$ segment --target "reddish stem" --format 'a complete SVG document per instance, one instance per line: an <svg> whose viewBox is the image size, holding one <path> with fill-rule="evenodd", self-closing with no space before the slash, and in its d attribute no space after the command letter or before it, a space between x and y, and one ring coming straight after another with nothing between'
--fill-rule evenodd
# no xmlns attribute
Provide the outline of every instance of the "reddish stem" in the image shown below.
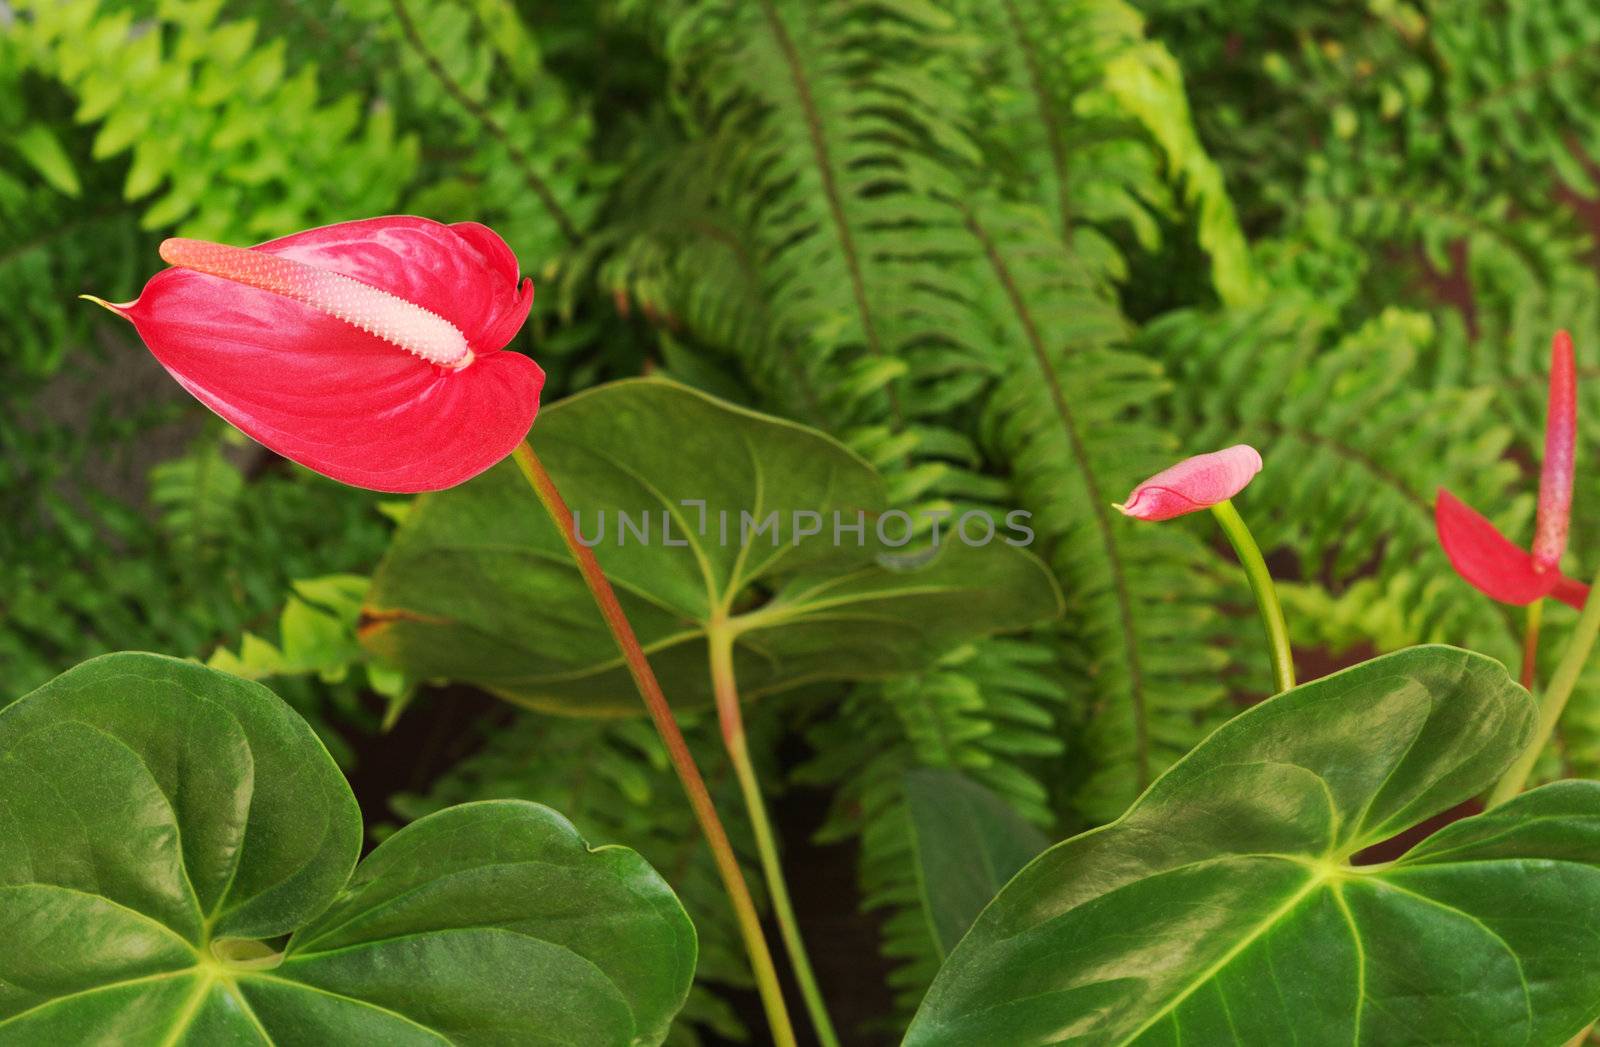
<svg viewBox="0 0 1600 1047"><path fill-rule="evenodd" d="M1543 599L1537 599L1528 605L1522 655L1520 682L1523 687L1531 691L1534 685L1537 665L1537 653L1540 637Z"/></svg>
<svg viewBox="0 0 1600 1047"><path fill-rule="evenodd" d="M793 1047L795 1040L773 962L752 897L703 778L650 665L613 590L591 549L579 541L572 513L529 442L523 442L513 453L514 459L552 519L571 553L620 649L681 782L700 827L708 843L741 930L775 1041L782 1047Z"/></svg>

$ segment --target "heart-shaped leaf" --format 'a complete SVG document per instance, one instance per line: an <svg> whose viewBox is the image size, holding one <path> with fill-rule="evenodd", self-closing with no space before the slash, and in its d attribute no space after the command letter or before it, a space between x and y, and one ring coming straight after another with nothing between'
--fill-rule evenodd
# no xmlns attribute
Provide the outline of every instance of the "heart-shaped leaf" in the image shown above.
<svg viewBox="0 0 1600 1047"><path fill-rule="evenodd" d="M1484 790L1526 744L1534 721L1534 703L1497 662L1457 649L1424 646L1389 655L1282 694L1235 717L1170 769L1119 820L1053 847L1023 869L984 912L944 963L905 1040L912 1045L1197 1043L1408 1044L1438 1043L1561 1044L1600 1013L1600 782L1566 782L1529 792L1492 812L1447 826L1392 864L1354 867L1352 855Z"/></svg>
<svg viewBox="0 0 1600 1047"><path fill-rule="evenodd" d="M687 992L696 957L695 934L671 890L635 852L616 847L588 848L561 815L525 802L489 802L447 809L402 829L356 866L363 828L355 800L332 760L307 725L267 689L217 671L156 655L117 654L79 665L0 713L0 1045L427 1044L659 1044Z"/></svg>
<svg viewBox="0 0 1600 1047"><path fill-rule="evenodd" d="M1023 529L993 517L970 520L963 540L958 520L946 520L931 558L895 556L909 520L889 513L881 479L850 450L819 432L744 410L670 382L642 378L599 387L544 409L534 438L542 460L578 516L579 535L593 546L658 674L678 706L711 703L705 632L716 621L735 632L735 669L745 698L821 679L861 679L918 668L966 638L1024 627L1059 613L1060 596L1046 567L1022 547ZM550 711L596 715L635 714L642 711L616 648L558 534L513 463L506 462L461 487L421 497L410 512L374 578L361 635L369 650L418 678L468 681L512 701Z"/></svg>

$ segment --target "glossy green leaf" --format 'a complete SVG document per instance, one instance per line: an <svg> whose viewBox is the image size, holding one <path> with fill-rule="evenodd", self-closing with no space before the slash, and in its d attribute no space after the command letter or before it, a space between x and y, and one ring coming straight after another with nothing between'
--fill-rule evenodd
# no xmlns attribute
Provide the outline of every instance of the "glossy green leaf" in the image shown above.
<svg viewBox="0 0 1600 1047"><path fill-rule="evenodd" d="M1528 741L1535 705L1497 662L1458 649L1422 646L1385 656L1277 696L1231 720L1168 771L1119 820L1050 848L1008 884L947 959L908 1032L908 1045L1084 1043L1561 1044L1600 1012L1600 783L1569 781L1530 792L1488 814L1452 823L1392 864L1353 867L1352 855L1484 790Z"/></svg>
<svg viewBox="0 0 1600 1047"><path fill-rule="evenodd" d="M1011 805L980 784L953 770L921 767L905 775L905 792L924 906L941 953L948 954L984 908L1012 876L1045 848L1048 841L1039 829L1020 817Z"/></svg>
<svg viewBox="0 0 1600 1047"><path fill-rule="evenodd" d="M752 697L820 679L858 679L918 668L966 638L1025 627L1059 612L1060 596L1046 567L1026 550L1006 543L1025 540L997 517L993 536L973 521L966 544L944 523L939 547L925 558L879 543L877 521L888 505L880 478L848 449L821 433L730 405L675 383L646 379L613 383L543 409L533 435L540 457L578 517L579 533L594 549L675 704L710 703L705 631L719 617L736 633L735 664L743 695ZM633 715L641 710L618 652L560 538L513 462L506 462L461 487L418 498L374 577L361 636L370 651L419 678L468 681L510 700L545 710L594 715ZM904 520L889 516L883 528L889 543L900 543Z"/></svg>
<svg viewBox="0 0 1600 1047"><path fill-rule="evenodd" d="M616 846L589 849L562 816L535 804L507 801L451 807L402 829L356 866L363 828L355 800L332 760L305 722L262 686L200 666L154 655L116 654L85 662L0 713L0 1045L104 1043L121 1045L312 1044L659 1044L686 994L696 960L695 934L671 890L636 853Z"/></svg>

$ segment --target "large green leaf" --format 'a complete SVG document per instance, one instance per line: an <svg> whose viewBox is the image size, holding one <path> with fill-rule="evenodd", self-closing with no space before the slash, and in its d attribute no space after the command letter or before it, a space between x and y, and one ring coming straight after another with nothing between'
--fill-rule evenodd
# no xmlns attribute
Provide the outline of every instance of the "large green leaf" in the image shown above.
<svg viewBox="0 0 1600 1047"><path fill-rule="evenodd" d="M1006 539L1023 540L996 517L992 540L971 546L945 529L931 558L898 555L878 542L876 521L887 507L882 481L861 459L822 433L744 410L671 382L645 379L619 382L569 398L542 412L533 436L541 458L579 517L579 535L598 542L594 549L675 704L710 703L705 629L719 617L736 633L735 668L747 698L817 680L874 677L920 667L965 638L1024 627L1059 613L1059 592L1043 563ZM614 643L556 531L513 463L505 462L462 487L422 497L410 512L374 578L361 637L370 650L416 677L469 681L512 701L552 711L600 715L635 714L642 711ZM743 514L758 522L778 513L779 529L743 537ZM900 542L903 521L891 516L883 528L890 542ZM836 511L848 527L865 520L862 536L834 525ZM988 532L975 521L967 532L975 544ZM648 516L649 541L638 540L637 524ZM636 524L624 537L619 512ZM797 537L797 531L821 525L821 534Z"/></svg>
<svg viewBox="0 0 1600 1047"><path fill-rule="evenodd" d="M672 892L637 854L619 847L588 848L562 816L538 805L510 801L464 805L419 820L391 837L356 867L363 828L355 800L331 758L305 723L261 685L155 654L116 654L88 661L0 711L0 1045L434 1044L659 1044L688 989L696 958L695 934Z"/></svg>
<svg viewBox="0 0 1600 1047"><path fill-rule="evenodd" d="M1532 701L1496 661L1448 647L1422 647L1382 657L1278 696L1234 718L1168 771L1117 821L1046 850L1005 887L947 959L908 1032L907 1044L1351 1044L1561 1044L1600 1012L1600 783L1569 781L1527 793L1491 813L1450 824L1394 863L1353 867L1351 855L1485 789L1526 743L1536 714Z"/></svg>

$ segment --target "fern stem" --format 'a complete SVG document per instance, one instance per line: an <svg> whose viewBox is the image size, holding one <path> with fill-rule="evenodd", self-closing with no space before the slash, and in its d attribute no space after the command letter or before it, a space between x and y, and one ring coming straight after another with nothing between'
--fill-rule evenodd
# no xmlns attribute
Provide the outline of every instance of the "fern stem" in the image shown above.
<svg viewBox="0 0 1600 1047"><path fill-rule="evenodd" d="M1531 691L1535 682L1537 651L1540 637L1543 605L1543 598L1531 602L1527 607L1520 677L1520 682L1523 687Z"/></svg>
<svg viewBox="0 0 1600 1047"><path fill-rule="evenodd" d="M774 835L764 805L759 781L748 751L733 661L734 631L721 621L713 622L707 633L711 674L723 738L747 808L774 913L797 982L819 1040L823 1047L838 1047L839 1042L811 966L791 902Z"/></svg>
<svg viewBox="0 0 1600 1047"><path fill-rule="evenodd" d="M771 955L749 889L703 778L633 630L592 550L578 541L573 514L529 442L525 441L513 453L513 458L559 531L618 645L683 786L731 902L751 963L773 1038L780 1047L795 1047L796 1040Z"/></svg>
<svg viewBox="0 0 1600 1047"><path fill-rule="evenodd" d="M1600 599L1594 595L1600 589L1600 574L1597 574L1579 618L1560 661L1539 704L1539 717L1534 736L1517 759L1496 784L1489 796L1486 806L1492 808L1512 798L1523 790L1539 757L1551 739L1564 709L1600 634Z"/></svg>
<svg viewBox="0 0 1600 1047"><path fill-rule="evenodd" d="M1063 378L1052 359L1043 332L999 244L972 209L966 208L963 213L969 231L975 236L1017 318L1083 483L1110 574L1118 611L1117 618L1127 670L1136 778L1136 792L1141 792L1151 783L1150 733L1142 656L1124 557L1107 508L1109 501L1082 433L1080 423L1065 392Z"/></svg>
<svg viewBox="0 0 1600 1047"><path fill-rule="evenodd" d="M869 300L861 250L845 209L844 192L839 183L831 148L808 74L796 43L773 0L759 0L769 30L781 53L805 121L806 132L837 241L850 281L851 289L869 355L882 358L890 357L882 343L873 306ZM885 386L896 431L903 426L903 413L896 382L892 381Z"/></svg>
<svg viewBox="0 0 1600 1047"><path fill-rule="evenodd" d="M1046 139L1055 176L1059 226L1063 244L1072 245L1072 210L1070 198L1069 168L1066 137L1061 116L1045 80L1042 63L1034 40L1030 37L1016 0L1003 0L1003 5L1022 57Z"/></svg>
<svg viewBox="0 0 1600 1047"><path fill-rule="evenodd" d="M540 201L569 244L578 244L582 237L577 225L561 204L548 184L534 170L531 159L520 147L485 105L472 98L450 74L422 36L404 0L389 0L408 43L443 90L493 137L498 141L521 172L524 182Z"/></svg>
<svg viewBox="0 0 1600 1047"><path fill-rule="evenodd" d="M1211 506L1211 510L1234 549L1254 593L1267 641L1275 692L1282 692L1295 687L1294 661L1285 621L1272 577L1258 546L1247 525L1229 499Z"/></svg>

